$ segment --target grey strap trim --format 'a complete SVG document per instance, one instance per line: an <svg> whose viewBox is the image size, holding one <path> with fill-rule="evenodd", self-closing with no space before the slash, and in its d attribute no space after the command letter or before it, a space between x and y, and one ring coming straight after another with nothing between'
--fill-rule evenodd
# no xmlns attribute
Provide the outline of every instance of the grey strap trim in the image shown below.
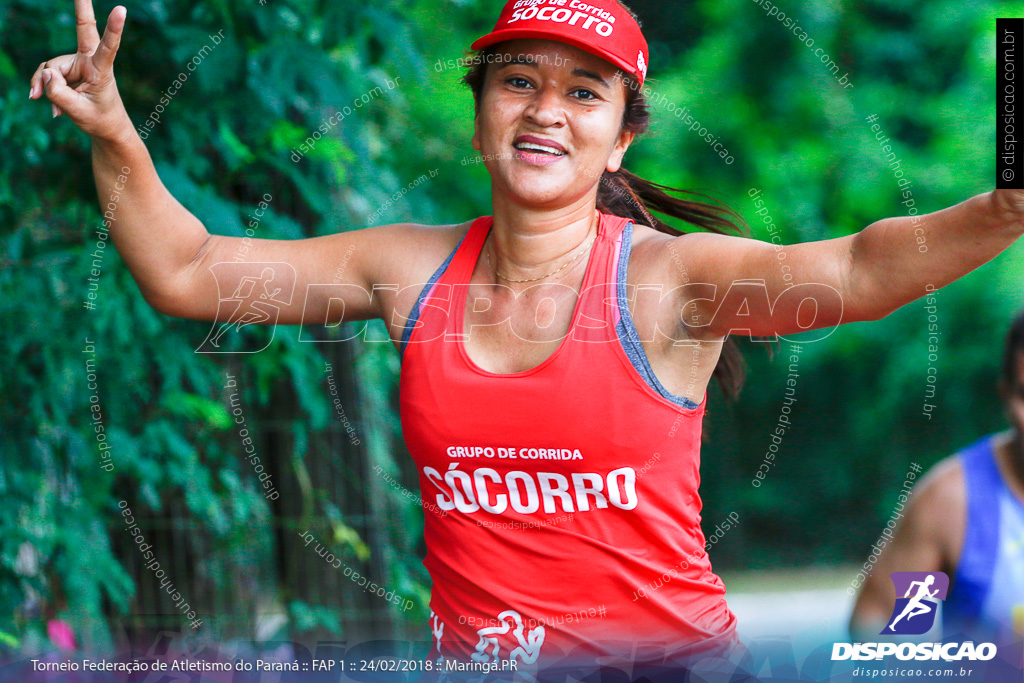
<svg viewBox="0 0 1024 683"><path fill-rule="evenodd" d="M616 331L625 353L641 377L658 393L671 402L688 409L697 409L700 405L687 398L673 394L663 386L654 373L640 340L629 310L626 290L628 261L631 250L633 223L631 220L622 231L622 242L617 269L617 295L619 304L620 318Z"/></svg>
<svg viewBox="0 0 1024 683"><path fill-rule="evenodd" d="M404 357L405 348L414 326L419 317L422 305L425 300L430 289L443 274L454 257L466 236L465 234L456 246L441 265L437 268L423 288L418 298L404 327L400 346L401 350L401 356Z"/></svg>

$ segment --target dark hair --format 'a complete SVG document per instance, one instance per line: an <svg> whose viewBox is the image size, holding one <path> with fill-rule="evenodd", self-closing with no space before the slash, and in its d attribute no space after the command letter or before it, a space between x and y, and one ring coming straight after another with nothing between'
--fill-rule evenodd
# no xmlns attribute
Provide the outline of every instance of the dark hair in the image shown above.
<svg viewBox="0 0 1024 683"><path fill-rule="evenodd" d="M1005 390L1009 391L1013 388L1016 377L1016 362L1019 354L1024 353L1024 311L1021 311L1011 324L1006 336L1003 361L1002 373L1000 382Z"/></svg>
<svg viewBox="0 0 1024 683"><path fill-rule="evenodd" d="M616 172L604 172L599 182L597 205L602 212L632 219L635 223L647 225L661 232L675 236L686 233L652 216L651 210L683 220L702 229L721 234L748 236L745 219L729 207L673 197L669 192L711 198L695 192L673 188L643 179L621 168ZM734 339L728 338L724 341L720 357L713 374L726 398L731 401L736 399L742 386L745 373L745 363ZM647 131L650 125L650 113L644 94L634 78L620 69L618 76L626 86L626 101L622 122L622 128L639 136ZM470 68L461 80L472 89L475 109L478 114L486 72L486 68L499 43L470 54L466 61ZM731 221L730 217L738 218L738 224Z"/></svg>

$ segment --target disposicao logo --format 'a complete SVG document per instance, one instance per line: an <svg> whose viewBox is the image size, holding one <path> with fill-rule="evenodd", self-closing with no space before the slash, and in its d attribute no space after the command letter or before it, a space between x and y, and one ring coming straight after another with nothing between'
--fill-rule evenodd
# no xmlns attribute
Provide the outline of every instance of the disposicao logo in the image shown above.
<svg viewBox="0 0 1024 683"><path fill-rule="evenodd" d="M948 576L942 572L894 572L890 576L896 591L895 605L888 624L880 633L884 635L921 635L932 629L938 609L938 601L946 599L949 583Z"/></svg>
<svg viewBox="0 0 1024 683"><path fill-rule="evenodd" d="M949 583L948 575L941 572L894 572L890 576L896 590L896 600L891 616L881 635L921 635L929 631L935 623L939 601L946 599ZM990 660L997 654L997 647L992 643L981 643L976 646L973 642L947 642L897 643L893 642L875 643L834 643L831 660L872 660L894 655L901 660Z"/></svg>

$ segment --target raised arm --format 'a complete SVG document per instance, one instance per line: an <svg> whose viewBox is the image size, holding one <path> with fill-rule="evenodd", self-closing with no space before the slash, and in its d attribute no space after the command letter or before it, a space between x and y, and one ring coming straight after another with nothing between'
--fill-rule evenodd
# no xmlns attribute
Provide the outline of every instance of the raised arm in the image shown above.
<svg viewBox="0 0 1024 683"><path fill-rule="evenodd" d="M784 335L851 322L881 319L906 304L958 279L997 256L1024 233L1024 191L994 190L928 215L885 218L848 237L784 246L744 238L702 233L674 237L674 252L684 255L690 282L714 285L699 291L694 286L677 302L698 309L700 326L687 325L689 333L712 339L742 332L757 336ZM798 316L797 309L807 297L813 298L818 309L806 301ZM696 319L682 312L683 321Z"/></svg>
<svg viewBox="0 0 1024 683"><path fill-rule="evenodd" d="M219 307L221 298L228 298L239 274L256 275L270 262L275 278L270 291L279 287L290 295L275 300L278 324L324 321L331 298L344 302L345 320L364 320L382 316L379 297L373 296L373 284L385 278L382 249L396 250L409 242L416 225L397 224L299 240L254 239L210 234L202 223L170 194L159 178L145 146L128 121L124 124L130 132L123 140L93 139L93 166L101 207L111 206L111 236L146 301L158 311L171 316L201 320L227 319L234 309ZM218 273L213 266L235 264Z"/></svg>
<svg viewBox="0 0 1024 683"><path fill-rule="evenodd" d="M381 316L378 298L371 296L373 283L387 276L381 249L393 250L409 242L406 238L418 228L407 225L384 226L309 239L284 241L210 235L205 226L169 193L157 174L149 154L123 106L113 74L113 63L125 23L126 11L122 5L112 9L101 41L97 30L91 0L76 0L78 52L42 62L31 79L31 98L47 97L53 104L55 117L62 113L92 139L92 162L100 202L113 241L147 302L163 314L210 321L232 315L231 307L218 313L220 298L231 296L232 272L220 282L211 267L223 262L276 263L271 293L278 288L292 293L287 304L275 299L281 325L324 319L332 298L343 302L345 320L362 320ZM336 285L331 289L313 288L307 301L307 286ZM245 266L235 266L235 277Z"/></svg>

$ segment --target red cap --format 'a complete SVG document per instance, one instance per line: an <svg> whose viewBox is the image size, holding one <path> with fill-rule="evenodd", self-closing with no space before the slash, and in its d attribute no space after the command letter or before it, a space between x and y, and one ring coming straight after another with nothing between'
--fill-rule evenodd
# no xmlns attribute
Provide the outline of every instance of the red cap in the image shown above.
<svg viewBox="0 0 1024 683"><path fill-rule="evenodd" d="M540 38L554 40L569 44L589 52L606 60L643 81L646 75L649 54L647 43L636 21L616 0L509 0L504 7L492 32L474 41L470 48L477 50L502 41L527 38Z"/></svg>

